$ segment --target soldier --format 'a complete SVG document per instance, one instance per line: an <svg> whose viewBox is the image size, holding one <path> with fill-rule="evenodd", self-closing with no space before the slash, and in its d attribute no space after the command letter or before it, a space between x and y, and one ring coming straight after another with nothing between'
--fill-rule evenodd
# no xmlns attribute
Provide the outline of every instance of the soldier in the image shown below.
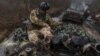
<svg viewBox="0 0 100 56"><path fill-rule="evenodd" d="M50 7L49 3L45 2L41 2L43 3L40 3L39 8L35 10L32 10L30 14L30 20L32 24L30 24L28 33L30 30L30 29L33 30L40 30L40 33L44 35L44 37L47 37L51 39L50 37L52 37L51 30L52 29L56 28L56 26L60 25L52 19L47 13L47 9L48 11ZM44 34L47 33L46 35Z"/></svg>
<svg viewBox="0 0 100 56"><path fill-rule="evenodd" d="M39 26L40 30L42 27L46 27L51 26L51 28L53 28L58 24L54 21L53 21L51 17L47 14L47 9L48 11L50 7L49 3L45 2L42 2L39 6L39 8L35 10L32 10L30 16L30 20L33 25L34 23L34 29L35 27L35 26ZM36 27L36 28L37 28L38 27Z"/></svg>
<svg viewBox="0 0 100 56"><path fill-rule="evenodd" d="M35 10L32 10L30 14L30 22L32 23L30 25L28 29L28 38L29 38L29 41L33 42L37 44L36 42L38 42L41 43L41 45L46 46L47 45L49 46L51 38L52 39L53 36L51 32L52 29L56 28L56 26L58 26L59 24L57 22L53 21L53 19L47 14L47 10L49 10L50 7L49 3L45 2L40 3L39 8ZM43 38L42 38L39 36L39 33L40 35L42 34L43 35ZM35 39L36 39L37 41L35 42ZM34 33L35 35L31 34ZM47 47L47 50L49 47ZM37 36L36 38L35 36ZM32 32L32 31L34 31ZM40 33L42 33L40 34ZM35 37L35 39L34 38ZM38 31L37 30L38 30Z"/></svg>

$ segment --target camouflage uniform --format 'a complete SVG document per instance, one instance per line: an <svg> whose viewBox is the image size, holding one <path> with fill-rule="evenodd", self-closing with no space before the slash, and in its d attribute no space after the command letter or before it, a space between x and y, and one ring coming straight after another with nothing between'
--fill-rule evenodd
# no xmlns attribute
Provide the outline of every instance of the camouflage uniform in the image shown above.
<svg viewBox="0 0 100 56"><path fill-rule="evenodd" d="M40 17L36 16L39 14L38 10L32 10L30 16L30 20L32 23L41 27L48 27L49 26L54 29L54 27L55 29L57 25L58 27L58 23L52 20L52 19L47 13L46 15L46 19L45 20L39 19L43 17L38 18Z"/></svg>
<svg viewBox="0 0 100 56"><path fill-rule="evenodd" d="M38 10L32 10L30 16L30 20L32 24L33 25L28 26L31 27L33 27L32 30L41 30L40 31L44 28L50 28L50 30L55 29L57 27L58 27L59 24L52 19L47 13L46 15L46 19L42 20L42 16L40 14L40 17L38 16L39 12ZM44 15L44 17L45 17L45 16ZM35 29L35 28L36 28L37 29ZM40 29L38 29L38 28L39 28Z"/></svg>
<svg viewBox="0 0 100 56"><path fill-rule="evenodd" d="M52 18L47 13L45 16L44 15L42 16L42 14L39 14L38 8L37 10L32 10L30 14L30 20L32 24L29 27L31 28L31 30L28 30L28 35L30 35L30 32L33 31L33 33L36 33L35 36L37 36L38 40L37 43L35 43L37 45L39 44L39 47L36 48L40 49L41 51L43 48L45 50L49 49L49 44L50 44L50 41L49 40L51 40L52 37L52 33L51 32L52 29L54 29L57 26L59 25L55 21L52 20ZM34 38L32 38L30 36L27 37L29 38L29 41L34 42L35 39ZM34 30L36 30L39 31L40 35L42 34L43 36L42 37L44 37L41 39L41 38L38 33L35 32ZM46 18L44 19L44 17L46 16ZM32 41L30 40L33 39ZM45 29L45 28L47 28ZM47 33L45 34L45 33ZM33 36L31 35L33 37ZM44 17L43 16L44 16ZM31 28L32 27L32 28ZM49 28L49 29L48 29ZM48 30L47 29L48 29Z"/></svg>

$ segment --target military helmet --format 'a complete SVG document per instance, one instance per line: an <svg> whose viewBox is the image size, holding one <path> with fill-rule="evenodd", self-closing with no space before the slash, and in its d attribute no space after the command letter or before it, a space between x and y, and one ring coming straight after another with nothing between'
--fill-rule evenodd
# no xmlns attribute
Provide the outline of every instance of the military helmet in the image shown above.
<svg viewBox="0 0 100 56"><path fill-rule="evenodd" d="M50 7L49 3L45 2L41 2L39 6L39 10L40 9L44 11L48 10Z"/></svg>

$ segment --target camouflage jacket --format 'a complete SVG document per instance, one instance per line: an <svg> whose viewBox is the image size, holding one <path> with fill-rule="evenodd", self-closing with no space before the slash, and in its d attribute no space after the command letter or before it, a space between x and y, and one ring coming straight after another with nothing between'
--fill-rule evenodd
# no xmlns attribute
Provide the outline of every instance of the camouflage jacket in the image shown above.
<svg viewBox="0 0 100 56"><path fill-rule="evenodd" d="M49 26L52 28L56 28L57 25L58 27L58 23L53 20L47 13L46 15L46 19L44 20L38 18L37 15L39 13L38 10L32 10L30 14L30 19L31 23L35 24L36 25L44 27L48 25Z"/></svg>

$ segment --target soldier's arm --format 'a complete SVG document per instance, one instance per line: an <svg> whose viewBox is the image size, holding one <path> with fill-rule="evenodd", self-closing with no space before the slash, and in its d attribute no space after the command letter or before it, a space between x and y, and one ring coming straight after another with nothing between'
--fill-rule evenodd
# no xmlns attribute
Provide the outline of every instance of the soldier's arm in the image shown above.
<svg viewBox="0 0 100 56"><path fill-rule="evenodd" d="M38 19L36 15L36 10L33 10L30 15L30 21L35 24L41 26L47 26L47 24L41 20Z"/></svg>
<svg viewBox="0 0 100 56"><path fill-rule="evenodd" d="M59 25L61 25L59 23L55 21L48 15L47 16L47 20L48 22L47 23L52 27L50 28L55 28Z"/></svg>

